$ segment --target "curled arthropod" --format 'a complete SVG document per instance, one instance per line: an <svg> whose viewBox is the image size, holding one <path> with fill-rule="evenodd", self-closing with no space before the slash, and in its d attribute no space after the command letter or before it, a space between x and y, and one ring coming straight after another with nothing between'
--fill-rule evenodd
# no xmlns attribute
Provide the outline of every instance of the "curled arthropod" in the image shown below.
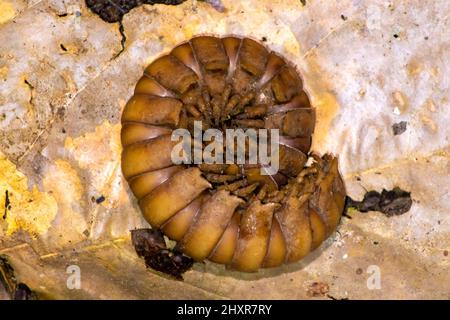
<svg viewBox="0 0 450 320"><path fill-rule="evenodd" d="M198 261L208 259L236 270L248 272L298 261L315 249L337 228L343 211L346 193L336 157L328 154L321 156L309 153L315 124L315 112L303 87L303 80L293 65L258 42L249 38L198 36L176 47L168 54L157 59L146 68L123 112L122 119L122 171L138 201L144 216L151 226L178 243L176 249ZM272 174L260 163L227 163L175 164L170 159L175 143L171 138L171 132L180 127L193 132L198 121L202 121L201 132L213 127L224 132L228 129L277 129L279 133L279 170Z"/></svg>

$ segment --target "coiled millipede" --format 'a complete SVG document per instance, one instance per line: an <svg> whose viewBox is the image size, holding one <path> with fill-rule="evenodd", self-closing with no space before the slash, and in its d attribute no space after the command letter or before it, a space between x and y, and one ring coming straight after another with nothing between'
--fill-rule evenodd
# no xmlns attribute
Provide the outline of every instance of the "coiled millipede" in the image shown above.
<svg viewBox="0 0 450 320"><path fill-rule="evenodd" d="M301 78L294 67L277 54L269 51L260 43L249 38L198 36L176 47L168 54L157 59L146 68L122 114L122 172L138 201L143 214L152 227L159 229L169 238L177 242L177 248L198 262L207 259L239 271L254 272L260 268L273 267L300 260L317 247L336 229L343 211L346 192L338 167L337 158L327 154L321 157L309 152L315 121L315 112L303 87ZM256 165L219 164L174 165L171 159L171 150L177 142L171 140L171 132L178 127L192 130L194 120L202 120L205 127L223 128L277 128L280 133L279 156L279 172L273 175L264 175Z"/></svg>

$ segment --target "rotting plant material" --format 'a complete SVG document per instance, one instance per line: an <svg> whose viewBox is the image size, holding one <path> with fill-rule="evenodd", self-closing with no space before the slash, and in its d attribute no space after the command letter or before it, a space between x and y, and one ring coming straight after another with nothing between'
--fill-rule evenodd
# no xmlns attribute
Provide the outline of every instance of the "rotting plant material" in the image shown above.
<svg viewBox="0 0 450 320"><path fill-rule="evenodd" d="M172 276L179 280L183 280L182 275L192 267L193 263L192 259L173 249L168 249L164 239L164 235L160 230L150 229L137 229L131 231L132 238L132 242L139 257L144 258L146 265L154 270L159 271Z"/></svg>
<svg viewBox="0 0 450 320"><path fill-rule="evenodd" d="M346 209L353 208L361 212L376 211L380 212L389 217L403 214L409 211L412 205L412 201L410 192L405 191L397 187L389 191L383 189L381 193L372 190L366 193L362 201L356 201L347 196L346 201Z"/></svg>

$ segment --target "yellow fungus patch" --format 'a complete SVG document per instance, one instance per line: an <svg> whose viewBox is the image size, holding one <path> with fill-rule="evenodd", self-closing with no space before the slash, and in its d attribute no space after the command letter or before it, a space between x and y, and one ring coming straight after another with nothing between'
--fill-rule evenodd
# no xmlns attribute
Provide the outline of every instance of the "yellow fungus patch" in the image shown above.
<svg viewBox="0 0 450 320"><path fill-rule="evenodd" d="M12 19L15 15L15 11L13 6L12 3L5 1L0 0L0 24L2 24Z"/></svg>
<svg viewBox="0 0 450 320"><path fill-rule="evenodd" d="M5 204L7 191L10 205L10 208L6 210L2 224L7 236L19 230L23 230L28 232L34 237L46 233L57 213L58 207L56 200L49 192L40 192L35 184L29 191L28 184L28 179L24 174L17 170L15 165L0 153L0 204Z"/></svg>

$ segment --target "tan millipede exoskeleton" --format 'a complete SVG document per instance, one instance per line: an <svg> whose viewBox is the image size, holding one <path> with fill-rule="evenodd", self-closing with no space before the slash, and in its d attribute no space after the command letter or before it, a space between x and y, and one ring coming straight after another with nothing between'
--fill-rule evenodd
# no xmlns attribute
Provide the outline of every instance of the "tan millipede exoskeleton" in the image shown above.
<svg viewBox="0 0 450 320"><path fill-rule="evenodd" d="M323 156L311 155L312 164L306 166L315 124L315 114L296 68L275 53L267 50L262 44L249 38L198 36L176 47L168 54L157 59L146 68L122 114L122 172L138 201L143 214L152 227L159 229L169 238L177 242L177 248L198 262L207 259L239 271L254 272L260 268L273 267L300 260L317 247L336 229L344 209L345 189L338 167L337 158L328 154ZM171 150L177 142L171 141L171 132L178 127L191 130L195 120L201 120L205 128L255 128L280 129L279 172L273 175L262 175L259 165L216 164L174 165L171 159Z"/></svg>

